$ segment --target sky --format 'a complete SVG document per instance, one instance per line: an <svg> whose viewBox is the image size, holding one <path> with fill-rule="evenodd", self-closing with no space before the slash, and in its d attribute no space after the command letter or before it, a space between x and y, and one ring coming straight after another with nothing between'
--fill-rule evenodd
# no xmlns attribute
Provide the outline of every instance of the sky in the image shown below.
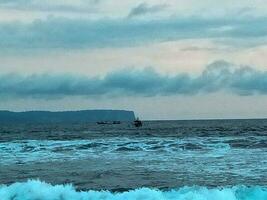
<svg viewBox="0 0 267 200"><path fill-rule="evenodd" d="M49 110L54 111L92 109L121 109L132 110L143 119L204 119L227 118L267 118L267 5L265 0L167 0L19 0L0 0L0 110L24 111L29 110Z"/></svg>

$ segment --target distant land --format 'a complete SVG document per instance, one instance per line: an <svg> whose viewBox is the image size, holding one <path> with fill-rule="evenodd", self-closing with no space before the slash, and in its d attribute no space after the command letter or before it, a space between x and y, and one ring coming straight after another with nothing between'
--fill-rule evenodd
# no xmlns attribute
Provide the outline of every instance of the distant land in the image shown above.
<svg viewBox="0 0 267 200"><path fill-rule="evenodd" d="M4 111L0 111L0 123L77 123L105 121L134 121L135 115L133 111L119 110L82 110L80 111L62 111L58 112L44 111L34 111L18 112Z"/></svg>

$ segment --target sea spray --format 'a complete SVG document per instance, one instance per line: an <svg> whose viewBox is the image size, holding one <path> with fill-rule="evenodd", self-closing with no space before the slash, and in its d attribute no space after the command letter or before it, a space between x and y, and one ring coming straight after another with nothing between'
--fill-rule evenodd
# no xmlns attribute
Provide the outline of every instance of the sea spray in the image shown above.
<svg viewBox="0 0 267 200"><path fill-rule="evenodd" d="M267 200L267 188L258 186L253 187L239 186L235 186L231 188L217 188L209 189L205 187L184 187L179 189L175 189L167 191L163 191L155 189L143 188L120 193L112 193L108 191L76 191L72 185L53 185L37 180L30 180L23 183L15 183L9 186L5 185L0 186L0 199L3 200Z"/></svg>

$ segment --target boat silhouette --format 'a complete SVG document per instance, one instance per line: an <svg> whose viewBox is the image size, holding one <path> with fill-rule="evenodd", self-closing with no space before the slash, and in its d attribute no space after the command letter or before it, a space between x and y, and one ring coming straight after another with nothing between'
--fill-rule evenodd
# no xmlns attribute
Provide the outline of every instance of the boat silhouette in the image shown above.
<svg viewBox="0 0 267 200"><path fill-rule="evenodd" d="M141 127L143 125L141 119L140 121L138 117L134 122L135 127Z"/></svg>

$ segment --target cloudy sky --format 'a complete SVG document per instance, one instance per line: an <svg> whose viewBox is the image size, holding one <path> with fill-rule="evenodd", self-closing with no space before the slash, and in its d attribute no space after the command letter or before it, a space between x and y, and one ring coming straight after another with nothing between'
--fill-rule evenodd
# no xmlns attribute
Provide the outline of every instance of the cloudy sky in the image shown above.
<svg viewBox="0 0 267 200"><path fill-rule="evenodd" d="M215 118L258 118L267 117L267 7L265 0L226 0L222 1L210 0L123 0L0 0L0 109L17 111L30 110L69 110L105 108L134 110L142 119L192 119Z"/></svg>

